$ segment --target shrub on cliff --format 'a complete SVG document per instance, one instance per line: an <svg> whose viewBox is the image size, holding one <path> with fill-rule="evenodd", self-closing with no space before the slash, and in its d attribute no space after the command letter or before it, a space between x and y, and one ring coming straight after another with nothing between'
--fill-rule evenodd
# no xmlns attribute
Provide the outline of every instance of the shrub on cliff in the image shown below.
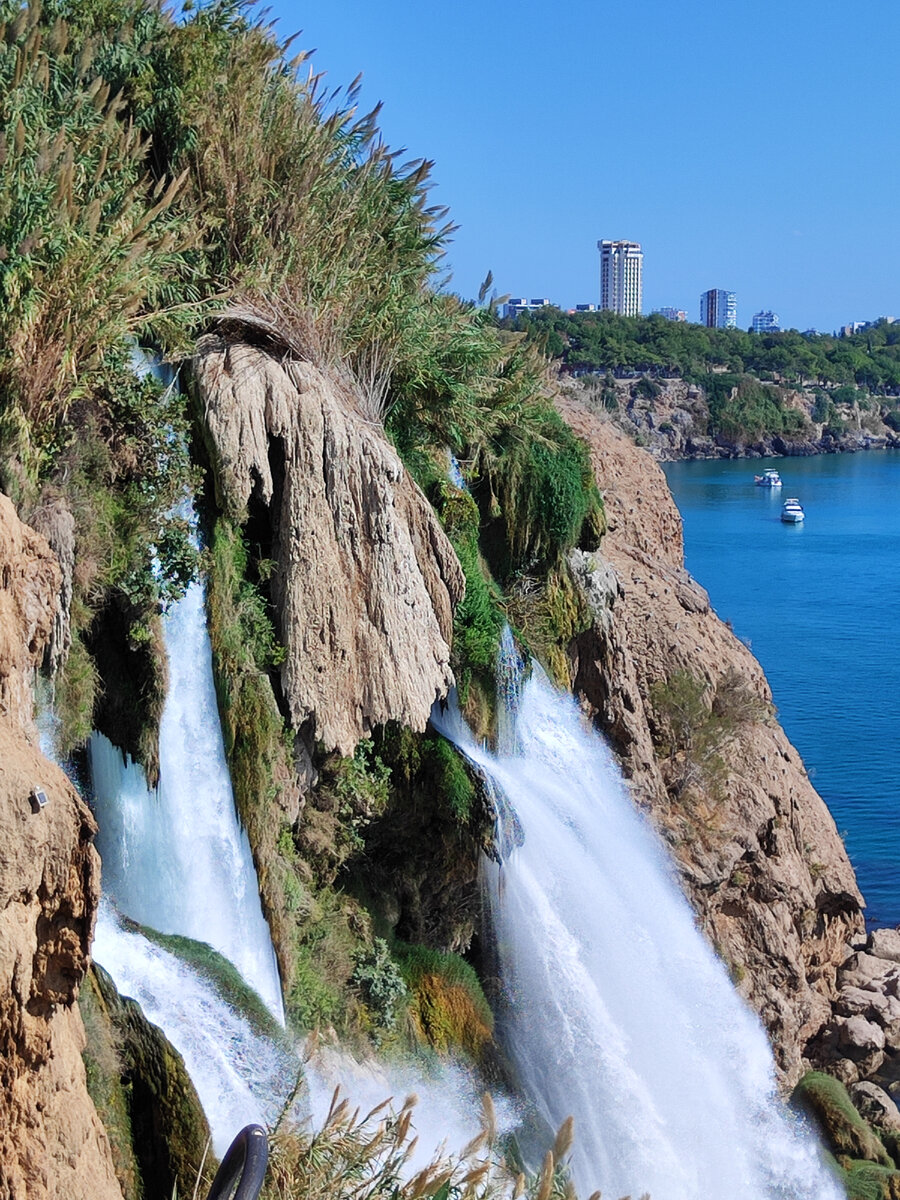
<svg viewBox="0 0 900 1200"><path fill-rule="evenodd" d="M415 1026L421 1038L442 1053L458 1047L478 1060L491 1039L493 1032L493 1016L476 973L469 963L457 955L419 946L397 942L393 950L411 997L411 1012Z"/></svg>

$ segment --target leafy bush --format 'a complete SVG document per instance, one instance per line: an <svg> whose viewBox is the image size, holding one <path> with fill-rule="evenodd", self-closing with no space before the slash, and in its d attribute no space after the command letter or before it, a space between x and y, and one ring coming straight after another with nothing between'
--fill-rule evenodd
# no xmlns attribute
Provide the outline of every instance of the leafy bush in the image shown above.
<svg viewBox="0 0 900 1200"><path fill-rule="evenodd" d="M402 1008L407 1001L409 993L399 968L391 956L386 940L376 937L372 946L357 954L355 969L350 982L359 988L368 1007L384 1028L389 1029L394 1025Z"/></svg>
<svg viewBox="0 0 900 1200"><path fill-rule="evenodd" d="M832 405L828 393L818 390L815 395L815 399L811 414L812 421L818 424L822 424L828 421L832 409Z"/></svg>
<svg viewBox="0 0 900 1200"><path fill-rule="evenodd" d="M853 405L858 401L860 394L859 388L845 385L834 389L831 394L831 399L834 404L843 405Z"/></svg>
<svg viewBox="0 0 900 1200"><path fill-rule="evenodd" d="M662 392L661 386L655 381L644 374L637 382L634 386L633 393L638 396L651 400L657 399Z"/></svg>

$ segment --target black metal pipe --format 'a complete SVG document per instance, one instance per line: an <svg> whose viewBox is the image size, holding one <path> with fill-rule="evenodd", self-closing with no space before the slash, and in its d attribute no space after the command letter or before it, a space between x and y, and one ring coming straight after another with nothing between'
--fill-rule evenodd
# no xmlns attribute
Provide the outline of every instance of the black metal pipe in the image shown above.
<svg viewBox="0 0 900 1200"><path fill-rule="evenodd" d="M207 1200L257 1200L264 1180L268 1162L268 1142L266 1132L263 1127L253 1124L243 1128L233 1140L220 1164L212 1183Z"/></svg>

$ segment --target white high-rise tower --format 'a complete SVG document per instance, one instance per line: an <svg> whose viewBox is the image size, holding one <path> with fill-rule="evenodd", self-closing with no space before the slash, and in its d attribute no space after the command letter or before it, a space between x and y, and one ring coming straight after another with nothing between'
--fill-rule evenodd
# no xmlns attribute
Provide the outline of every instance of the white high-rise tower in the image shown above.
<svg viewBox="0 0 900 1200"><path fill-rule="evenodd" d="M600 254L600 308L628 316L640 315L642 308L642 270L643 254L639 243L621 240L604 240L597 243Z"/></svg>

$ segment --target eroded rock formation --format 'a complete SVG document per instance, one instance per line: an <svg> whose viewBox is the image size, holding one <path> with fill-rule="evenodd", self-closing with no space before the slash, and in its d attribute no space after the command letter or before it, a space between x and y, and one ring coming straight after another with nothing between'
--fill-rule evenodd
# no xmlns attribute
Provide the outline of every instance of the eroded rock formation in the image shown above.
<svg viewBox="0 0 900 1200"><path fill-rule="evenodd" d="M99 860L91 842L96 828L91 814L61 770L49 763L38 749L32 728L32 671L41 660L51 636L61 571L44 538L20 523L8 499L0 495L0 1199L116 1200L122 1195L115 1178L108 1140L88 1095L81 1055L85 1037L75 1001L86 968L99 893ZM41 785L49 800L39 811L29 798L35 785Z"/></svg>
<svg viewBox="0 0 900 1200"><path fill-rule="evenodd" d="M594 626L574 646L577 692L586 700L619 756L637 802L649 811L676 858L687 891L709 939L729 967L740 990L759 1013L771 1035L778 1063L788 1083L796 1080L811 1042L831 1020L838 975L850 942L862 933L861 899L850 864L830 813L808 780L802 761L771 714L771 696L759 663L710 608L707 595L684 570L681 521L659 466L612 425L568 399L560 403L564 417L590 443L595 473L605 501L609 530L599 556L576 555L572 565L595 610ZM718 702L732 717L720 722L716 744L664 746L663 696L674 678L696 685L697 721Z"/></svg>
<svg viewBox="0 0 900 1200"><path fill-rule="evenodd" d="M272 591L287 656L282 668L283 690L294 728L308 731L312 739L346 755L375 726L394 719L414 729L423 730L433 703L452 683L449 656L453 608L464 592L464 575L435 515L378 426L361 417L351 388L307 363L273 350L215 336L202 339L195 360L195 375L225 508L236 515L263 509L271 525Z"/></svg>

